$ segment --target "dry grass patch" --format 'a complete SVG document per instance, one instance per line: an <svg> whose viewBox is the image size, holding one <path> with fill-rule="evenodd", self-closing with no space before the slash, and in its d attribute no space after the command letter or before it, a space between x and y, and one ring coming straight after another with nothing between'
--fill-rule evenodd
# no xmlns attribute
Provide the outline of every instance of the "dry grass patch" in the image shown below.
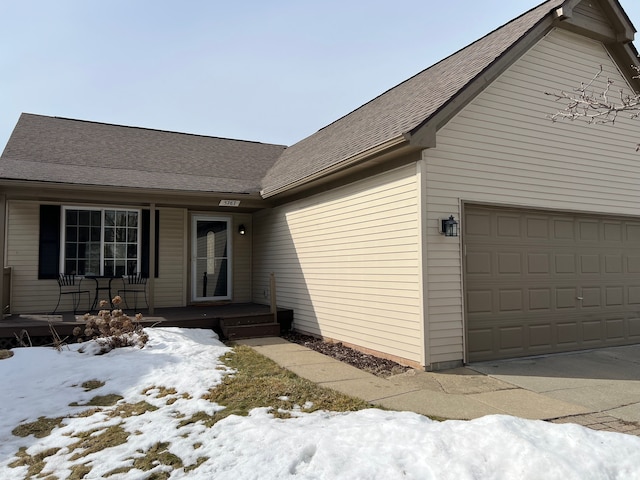
<svg viewBox="0 0 640 480"><path fill-rule="evenodd" d="M70 403L69 406L105 406L113 406L119 401L123 399L123 397L119 395L115 394L110 394L106 395L100 395L96 396L91 399L86 403L82 404L75 402Z"/></svg>
<svg viewBox="0 0 640 480"><path fill-rule="evenodd" d="M94 380L89 380L82 383L81 386L85 391L85 392L99 388L105 385L105 382L100 381L96 379L92 379Z"/></svg>
<svg viewBox="0 0 640 480"><path fill-rule="evenodd" d="M235 374L225 377L222 383L210 391L204 398L226 407L223 411L217 412L211 420L212 424L232 414L245 416L252 408L271 406L275 417L286 418L290 416L286 411L290 411L294 405L308 406L301 411L308 412L319 410L346 411L355 411L372 407L367 402L340 393L330 389L324 388L289 371L247 346L235 345L233 351L221 358L227 366L236 370Z"/></svg>
<svg viewBox="0 0 640 480"><path fill-rule="evenodd" d="M80 439L76 442L68 447L69 451L82 450L74 455L69 459L73 461L108 448L126 443L129 435L120 425L115 425L102 429L96 429L78 433L73 437Z"/></svg>
<svg viewBox="0 0 640 480"><path fill-rule="evenodd" d="M141 401L133 404L127 403L119 404L113 411L108 414L112 417L117 417L126 418L141 415L147 412L150 412L158 410L158 407L152 405L145 401Z"/></svg>
<svg viewBox="0 0 640 480"><path fill-rule="evenodd" d="M14 468L24 466L28 467L26 478L31 478L35 476L39 476L46 465L44 460L48 457L56 454L61 448L51 448L34 455L30 455L26 453L26 447L21 447L16 455L17 460L9 464L9 467Z"/></svg>
<svg viewBox="0 0 640 480"><path fill-rule="evenodd" d="M43 438L49 435L53 429L61 425L64 417L49 418L47 417L40 417L35 421L19 425L12 430L12 434L19 437L26 437L33 434L36 438Z"/></svg>
<svg viewBox="0 0 640 480"><path fill-rule="evenodd" d="M14 355L13 351L4 349L0 349L0 360L9 358L13 356Z"/></svg>

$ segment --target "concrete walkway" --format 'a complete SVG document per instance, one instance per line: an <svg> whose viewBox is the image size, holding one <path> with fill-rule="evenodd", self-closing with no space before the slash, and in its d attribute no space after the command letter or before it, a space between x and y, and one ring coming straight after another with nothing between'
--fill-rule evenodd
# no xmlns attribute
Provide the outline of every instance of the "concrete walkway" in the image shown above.
<svg viewBox="0 0 640 480"><path fill-rule="evenodd" d="M414 370L385 379L361 370L300 345L278 338L261 338L239 341L297 374L318 384L390 409L412 411L432 417L448 419L471 419L492 414L505 414L530 419L548 420L557 423L578 423L594 429L616 431L640 436L640 346L626 347L529 359L482 363L463 368L438 372L425 372Z"/></svg>

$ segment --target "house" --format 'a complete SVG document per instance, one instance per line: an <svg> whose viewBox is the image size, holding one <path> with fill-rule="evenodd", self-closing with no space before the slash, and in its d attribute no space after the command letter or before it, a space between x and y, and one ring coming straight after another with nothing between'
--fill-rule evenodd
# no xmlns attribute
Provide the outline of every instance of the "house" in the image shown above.
<svg viewBox="0 0 640 480"><path fill-rule="evenodd" d="M149 275L152 306L179 306L205 301L268 303L274 292L280 305L294 310L296 330L322 336L414 366L437 370L475 361L640 343L640 158L635 152L637 123L621 116L614 125L591 126L580 122L552 123L547 117L559 108L544 92L568 91L600 69L622 89L640 91L631 66L639 63L632 42L636 31L617 0L549 0L290 147L174 133L23 114L0 161L0 199L2 212L4 265L11 268L11 312L46 312L57 299L56 275L63 270L108 275L140 270ZM459 236L442 235L442 221L451 217L458 223ZM277 278L277 292L270 291L270 273Z"/></svg>

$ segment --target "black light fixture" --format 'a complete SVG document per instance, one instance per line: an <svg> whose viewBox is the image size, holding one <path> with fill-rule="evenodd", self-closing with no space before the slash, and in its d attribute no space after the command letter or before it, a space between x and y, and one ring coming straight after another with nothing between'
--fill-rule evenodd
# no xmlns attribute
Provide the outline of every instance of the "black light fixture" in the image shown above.
<svg viewBox="0 0 640 480"><path fill-rule="evenodd" d="M246 229L244 224L240 224L238 228L238 233L241 235L245 235L246 233Z"/></svg>
<svg viewBox="0 0 640 480"><path fill-rule="evenodd" d="M452 214L448 219L441 219L441 234L442 234L448 237L458 237L458 223Z"/></svg>

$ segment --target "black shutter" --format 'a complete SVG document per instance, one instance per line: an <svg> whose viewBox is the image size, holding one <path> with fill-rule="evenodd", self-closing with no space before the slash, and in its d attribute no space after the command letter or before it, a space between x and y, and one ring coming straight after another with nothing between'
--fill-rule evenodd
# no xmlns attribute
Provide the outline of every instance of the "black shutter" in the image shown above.
<svg viewBox="0 0 640 480"><path fill-rule="evenodd" d="M143 276L148 277L149 273L150 247L150 210L146 209L142 211L142 221L141 258L141 272ZM155 210L155 256L154 260L155 264L155 277L158 278L159 274L159 210Z"/></svg>
<svg viewBox="0 0 640 480"><path fill-rule="evenodd" d="M59 274L60 246L60 233L61 207L58 205L40 205L39 253L38 274L38 279L56 279Z"/></svg>

